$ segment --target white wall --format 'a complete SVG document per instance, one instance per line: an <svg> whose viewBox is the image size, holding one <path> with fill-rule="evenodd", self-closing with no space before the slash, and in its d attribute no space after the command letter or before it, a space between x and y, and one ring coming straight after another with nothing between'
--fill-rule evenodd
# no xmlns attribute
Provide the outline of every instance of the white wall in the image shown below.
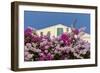
<svg viewBox="0 0 100 73"><path fill-rule="evenodd" d="M53 26L48 27L38 30L37 31L40 36L40 32L43 32L44 35L47 35L48 31L52 34L50 35L53 36L57 37L57 28L63 28L63 32L67 32L67 27L69 29L68 33L69 32L72 30L70 28L62 24L58 24Z"/></svg>
<svg viewBox="0 0 100 73"><path fill-rule="evenodd" d="M11 21L10 17L11 19L10 8L11 8L10 5L11 1L15 1L13 0L0 0L0 73L14 73L14 72L10 70L10 58L11 60L10 53L11 49L10 44L11 46L10 42L11 42L10 36L11 32L10 34L11 26L11 22L9 21ZM100 71L100 57L99 58L99 66L97 67L79 68L75 68L71 69L73 68L67 69L62 69L50 70L46 70L34 71L34 73L67 73L65 72L70 73L88 73L86 72L91 73L99 73ZM97 9L100 9L100 0L20 0L23 1L32 1L37 2L35 1L40 2L56 3L69 4L89 5L93 5L96 6L96 4L99 8ZM25 72L21 72L24 73L33 73L33 71L27 71ZM98 55L100 56L100 44L99 46L98 50L99 54ZM98 18L99 20L100 18L99 18L100 14L98 14ZM100 33L98 33L98 37L100 37ZM100 13L100 10L98 10L99 12L97 13ZM100 25L98 25L98 28L100 27ZM99 28L98 30L100 31L100 30ZM100 38L98 39L99 41L100 39ZM100 43L100 41L98 42Z"/></svg>

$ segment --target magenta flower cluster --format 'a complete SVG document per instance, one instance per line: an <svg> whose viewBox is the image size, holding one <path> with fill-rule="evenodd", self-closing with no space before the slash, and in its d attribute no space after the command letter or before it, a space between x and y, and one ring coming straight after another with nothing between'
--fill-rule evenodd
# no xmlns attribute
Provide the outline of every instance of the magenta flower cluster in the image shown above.
<svg viewBox="0 0 100 73"><path fill-rule="evenodd" d="M82 34L83 30L84 29L76 29L74 28L70 30L72 31L68 33L66 32L67 33L62 33L61 35L57 37L48 35L38 35L35 29L31 28L27 28L24 32L24 60L27 61L40 61L55 60L60 60L75 59L85 59L90 58L90 44L88 41L84 41L84 39L79 38L83 35L85 34Z"/></svg>

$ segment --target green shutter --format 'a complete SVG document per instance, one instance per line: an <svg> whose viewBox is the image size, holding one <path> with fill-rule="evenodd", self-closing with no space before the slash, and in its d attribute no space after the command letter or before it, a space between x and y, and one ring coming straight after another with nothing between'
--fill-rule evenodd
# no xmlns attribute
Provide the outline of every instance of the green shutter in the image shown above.
<svg viewBox="0 0 100 73"><path fill-rule="evenodd" d="M63 28L57 28L57 36L58 36L63 33Z"/></svg>

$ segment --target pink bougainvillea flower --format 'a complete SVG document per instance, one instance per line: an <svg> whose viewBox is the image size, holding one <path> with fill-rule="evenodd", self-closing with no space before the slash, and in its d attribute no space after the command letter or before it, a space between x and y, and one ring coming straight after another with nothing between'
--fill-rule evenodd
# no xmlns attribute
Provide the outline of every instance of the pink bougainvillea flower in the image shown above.
<svg viewBox="0 0 100 73"><path fill-rule="evenodd" d="M28 60L30 60L33 56L33 54L26 54L28 55L24 54L26 55L24 59L27 61Z"/></svg>
<svg viewBox="0 0 100 73"><path fill-rule="evenodd" d="M79 30L74 28L73 27L72 32L77 35L79 34Z"/></svg>
<svg viewBox="0 0 100 73"><path fill-rule="evenodd" d="M32 33L33 29L32 31L32 28L27 28L25 31L25 33Z"/></svg>
<svg viewBox="0 0 100 73"><path fill-rule="evenodd" d="M72 41L71 37L66 33L63 33L60 38L60 40L66 44L66 45L70 45Z"/></svg>
<svg viewBox="0 0 100 73"><path fill-rule="evenodd" d="M63 33L60 38L62 40L64 41L62 42L65 42L69 40L69 36L65 33Z"/></svg>
<svg viewBox="0 0 100 73"><path fill-rule="evenodd" d="M32 31L34 31L30 28L28 28L24 31L24 35L25 41L24 39L25 44L28 43L32 42L31 41L32 35Z"/></svg>
<svg viewBox="0 0 100 73"><path fill-rule="evenodd" d="M33 32L32 28L27 28L24 32L24 33L26 37L28 36L32 36L32 32Z"/></svg>
<svg viewBox="0 0 100 73"><path fill-rule="evenodd" d="M53 59L53 55L47 55L47 60L52 60Z"/></svg>
<svg viewBox="0 0 100 73"><path fill-rule="evenodd" d="M59 36L55 37L56 36L51 36L50 33L48 38L48 35L43 35L42 33L42 36L38 35L36 32L36 30L34 30L31 28L27 28L26 30L25 28L24 37L24 43L25 41L24 48L24 60L27 61L43 61L52 60L56 60L60 59L58 60L72 59L77 58L77 59L81 58L79 59L84 58L89 58L90 56L89 51L90 53L90 43L83 40L78 37L79 34L80 36L81 31L82 33L84 29L83 28L81 29L72 28L72 31L68 33L63 33Z"/></svg>

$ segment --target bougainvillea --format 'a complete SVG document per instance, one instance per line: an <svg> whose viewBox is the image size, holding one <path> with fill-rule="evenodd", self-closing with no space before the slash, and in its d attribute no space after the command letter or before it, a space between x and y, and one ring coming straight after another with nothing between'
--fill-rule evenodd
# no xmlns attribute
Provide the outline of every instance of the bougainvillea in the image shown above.
<svg viewBox="0 0 100 73"><path fill-rule="evenodd" d="M85 59L90 58L90 43L88 41L84 41L84 39L80 39L81 35L85 35L83 34L79 34L84 31L83 30L82 28L80 29L74 29L76 28L72 29L73 30L69 33L64 33L57 37L52 36L48 37L48 35L39 35L35 32L37 31L32 28L27 28L26 30L25 28L24 37L24 60L27 61L39 61L54 60L58 60L73 59Z"/></svg>

